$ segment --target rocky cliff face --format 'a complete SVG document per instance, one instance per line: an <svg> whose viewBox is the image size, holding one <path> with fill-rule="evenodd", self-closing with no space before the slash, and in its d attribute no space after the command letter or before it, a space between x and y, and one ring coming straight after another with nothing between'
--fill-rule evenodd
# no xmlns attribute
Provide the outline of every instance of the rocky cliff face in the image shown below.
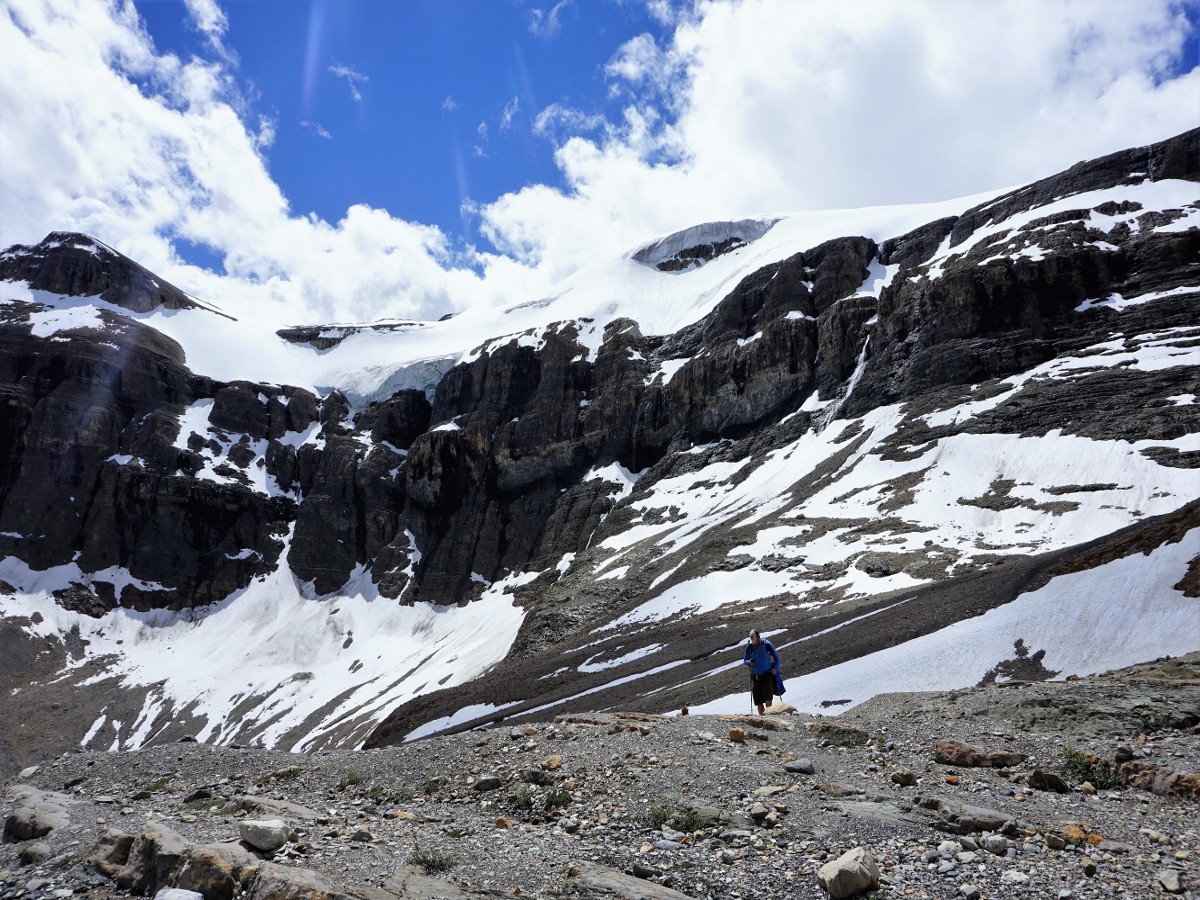
<svg viewBox="0 0 1200 900"><path fill-rule="evenodd" d="M142 316L157 309L208 309L118 253L83 236L58 234L0 255L0 290L0 457L0 558L29 585L52 579L60 606L97 618L113 610L206 609L282 569L311 597L341 595L357 584L404 604L462 605L517 575L524 620L512 659L607 623L612 641L606 660L621 660L647 622L666 621L664 642L695 658L726 644L719 612L699 626L678 593L728 577L776 579L758 598L779 617L844 602L843 619L910 586L929 591L930 610L946 608L945 584L973 573L1021 571L983 600L944 616L944 623L1010 600L1050 559L1026 565L1018 560L1095 539L1195 500L1200 383L1195 353L1200 237L1195 201L1163 205L1160 184L1200 183L1200 131L1091 162L899 236L836 236L749 272L698 321L672 334L647 334L633 317L558 322L476 347L434 384L358 404L342 393L263 383L223 382L191 369L181 347ZM765 238L775 221L695 229L645 248L632 258L666 278L684 278ZM1075 481L1046 463L1044 477L976 449L1022 438L1077 438L1130 452L1133 468L1088 463ZM324 353L372 327L286 329L281 336ZM523 700L550 668L525 668L479 691ZM384 736L453 710L434 693L398 715ZM988 468L983 483L944 493L959 466ZM936 628L936 613L894 623L907 636ZM564 696L590 683L577 667L551 685ZM359 719L329 740L360 739L373 724ZM379 333L420 330L429 323L379 324ZM667 610L658 619L637 611L650 601ZM883 474L866 479L864 459Z"/></svg>

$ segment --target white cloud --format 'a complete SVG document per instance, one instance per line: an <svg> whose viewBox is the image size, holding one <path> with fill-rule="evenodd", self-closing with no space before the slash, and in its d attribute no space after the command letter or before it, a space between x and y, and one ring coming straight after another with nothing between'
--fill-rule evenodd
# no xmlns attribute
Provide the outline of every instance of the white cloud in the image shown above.
<svg viewBox="0 0 1200 900"><path fill-rule="evenodd" d="M534 120L535 133L553 142L562 187L537 184L470 207L495 254L456 244L441 231L358 204L335 223L295 213L267 167L276 127L241 96L227 57L183 60L155 49L131 4L100 0L6 0L0 35L5 72L0 85L0 246L36 241L52 229L76 229L96 235L191 292L238 312L254 312L294 322L363 319L381 315L439 315L451 308L526 300L601 253L625 248L651 235L707 220L792 210L938 199L1031 180L1087 158L1166 137L1195 126L1200 70L1172 79L1169 67L1189 38L1183 14L1168 0L1037 3L1026 0L808 3L780 0L647 5L671 30L661 41L642 35L615 49L605 73L617 91L604 119L557 101ZM188 15L205 34L223 40L227 25L215 3L189 0ZM220 274L183 264L176 250L179 240L204 245L225 262ZM356 98L365 75L335 64ZM499 123L510 128L520 107L514 99ZM475 155L482 155L488 127L481 122Z"/></svg>
<svg viewBox="0 0 1200 900"><path fill-rule="evenodd" d="M549 139L556 144L563 143L564 135L571 136L591 132L603 128L607 123L601 114L591 114L557 103L553 103L538 114L533 123L533 130L536 135Z"/></svg>
<svg viewBox="0 0 1200 900"><path fill-rule="evenodd" d="M562 28L561 14L565 8L569 6L572 0L561 0L547 12L539 7L530 10L529 32L539 37L548 38L555 36Z"/></svg>
<svg viewBox="0 0 1200 900"><path fill-rule="evenodd" d="M513 97L512 100L505 104L501 114L499 126L502 131L510 128L520 107L519 101L519 97Z"/></svg>
<svg viewBox="0 0 1200 900"><path fill-rule="evenodd" d="M223 56L230 59L230 55L223 44L223 40L228 27L228 19L226 14L214 0L185 0L185 6L195 28L207 37L211 46Z"/></svg>
<svg viewBox="0 0 1200 900"><path fill-rule="evenodd" d="M303 120L298 123L316 136L325 139L332 140L332 135L318 122Z"/></svg>
<svg viewBox="0 0 1200 900"><path fill-rule="evenodd" d="M336 76L345 80L353 99L357 102L362 101L362 96L359 83L369 81L369 77L351 67L335 63L329 67L328 71Z"/></svg>
<svg viewBox="0 0 1200 900"><path fill-rule="evenodd" d="M441 108L446 111L452 111L458 108L459 104L452 97L448 96L443 100Z"/></svg>
<svg viewBox="0 0 1200 900"><path fill-rule="evenodd" d="M794 2L790 0L742 0L736 3L699 2L664 43L642 34L617 49L606 69L625 105L624 116L593 137L580 130L559 145L556 158L567 185L561 192L534 185L482 208L484 233L503 249L529 262L570 269L597 253L694 222L769 212L934 200L999 188L1048 175L1079 160L1170 136L1194 126L1200 95L1200 69L1170 81L1163 78L1188 36L1183 14L1172 2L992 2Z"/></svg>

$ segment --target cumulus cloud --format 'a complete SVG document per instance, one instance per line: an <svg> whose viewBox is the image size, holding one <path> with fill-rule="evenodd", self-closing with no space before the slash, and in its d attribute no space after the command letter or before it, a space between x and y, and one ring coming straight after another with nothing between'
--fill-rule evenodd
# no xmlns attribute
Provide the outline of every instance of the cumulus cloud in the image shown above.
<svg viewBox="0 0 1200 900"><path fill-rule="evenodd" d="M605 70L624 111L595 136L582 130L560 142L555 156L567 187L557 191L534 185L483 207L483 230L501 249L533 264L576 266L595 253L698 221L780 211L916 202L958 196L1029 181L1093 156L1166 137L1194 126L1200 91L1200 68L1175 79L1168 76L1190 33L1178 3L1089 0L1042 4L1015 0L985 4L942 2L794 2L790 0L742 0L736 3L700 2L686 15L680 13L667 40L641 34L617 49Z"/></svg>
<svg viewBox="0 0 1200 900"><path fill-rule="evenodd" d="M258 314L296 323L439 314L468 305L510 303L538 296L555 281L604 252L624 250L647 237L705 220L798 210L940 199L1028 181L1089 157L1162 138L1194 126L1200 71L1172 74L1190 33L1181 7L1170 0L958 3L939 0L828 3L775 0L650 4L670 27L664 37L639 36L614 50L604 73L614 90L602 115L555 102L540 111L526 103L536 134L552 143L561 185L536 184L470 206L489 251L455 242L438 229L356 204L335 222L294 212L266 164L276 130L272 121L253 114L225 57L184 60L154 48L132 4L108 0L7 0L0 30L6 70L0 86L0 246L38 240L51 229L75 229L95 235L190 291L237 314ZM188 0L191 19L206 34L223 40L225 21L212 0ZM224 262L220 273L185 264L177 253L184 243L204 246ZM365 75L335 63L357 100ZM511 126L520 106L515 100L499 124Z"/></svg>

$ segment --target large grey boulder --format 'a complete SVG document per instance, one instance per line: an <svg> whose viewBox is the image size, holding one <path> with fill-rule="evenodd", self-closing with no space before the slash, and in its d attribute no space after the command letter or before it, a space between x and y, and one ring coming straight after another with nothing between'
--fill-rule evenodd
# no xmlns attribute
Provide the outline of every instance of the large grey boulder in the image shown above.
<svg viewBox="0 0 1200 900"><path fill-rule="evenodd" d="M72 802L68 796L54 791L47 791L27 785L14 785L8 792L9 797L16 801L12 812L5 821L3 832L3 843L17 843L43 837L52 830L68 823L67 807Z"/></svg>
<svg viewBox="0 0 1200 900"><path fill-rule="evenodd" d="M244 820L239 823L239 833L243 841L258 850L268 853L278 850L294 837L295 832L282 819L262 819L260 820Z"/></svg>
<svg viewBox="0 0 1200 900"><path fill-rule="evenodd" d="M852 897L879 886L879 871L873 856L866 848L858 847L843 854L836 859L822 866L818 872L818 883L832 900Z"/></svg>

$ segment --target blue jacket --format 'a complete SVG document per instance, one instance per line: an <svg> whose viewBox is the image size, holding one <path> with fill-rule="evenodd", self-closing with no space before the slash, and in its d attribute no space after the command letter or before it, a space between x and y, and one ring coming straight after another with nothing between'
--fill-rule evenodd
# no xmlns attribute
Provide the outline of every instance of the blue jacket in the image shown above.
<svg viewBox="0 0 1200 900"><path fill-rule="evenodd" d="M780 671L779 657L772 644L764 639L759 644L756 649L748 640L746 647L743 664L750 667L752 674L758 676L770 671L773 667L776 672Z"/></svg>

